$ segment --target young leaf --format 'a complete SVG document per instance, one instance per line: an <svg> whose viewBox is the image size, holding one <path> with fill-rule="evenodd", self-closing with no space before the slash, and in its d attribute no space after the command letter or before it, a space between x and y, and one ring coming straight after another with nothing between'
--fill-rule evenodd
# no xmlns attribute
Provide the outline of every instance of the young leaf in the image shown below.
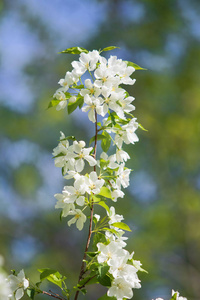
<svg viewBox="0 0 200 300"><path fill-rule="evenodd" d="M127 66L131 66L135 68L135 70L148 70L144 68L143 68L136 64L132 62L126 61L125 61L127 64Z"/></svg>
<svg viewBox="0 0 200 300"><path fill-rule="evenodd" d="M55 284L56 285L58 285L61 289L62 287L62 281L66 279L66 277L64 277L57 271L52 269L46 268L42 269L38 269L38 270L41 274L40 275L40 279L42 282L45 278L46 279L51 282Z"/></svg>
<svg viewBox="0 0 200 300"><path fill-rule="evenodd" d="M109 287L111 286L111 280L109 276L107 275L105 275L105 276L101 278L102 277L98 277L98 280L100 284L104 286Z"/></svg>
<svg viewBox="0 0 200 300"><path fill-rule="evenodd" d="M35 291L35 289L33 288L28 288L26 291L27 294L29 298L34 299Z"/></svg>
<svg viewBox="0 0 200 300"><path fill-rule="evenodd" d="M105 135L101 134L98 134L97 137L97 140L102 140L106 138ZM91 143L95 141L95 137L97 136L93 136L90 140L89 143L90 146L91 144Z"/></svg>
<svg viewBox="0 0 200 300"><path fill-rule="evenodd" d="M132 231L127 224L126 224L122 222L114 222L116 223L112 223L111 225L120 229L127 231Z"/></svg>
<svg viewBox="0 0 200 300"><path fill-rule="evenodd" d="M107 198L112 199L111 192L109 189L110 188L108 188L104 186L103 186L100 191L98 195L100 195Z"/></svg>
<svg viewBox="0 0 200 300"><path fill-rule="evenodd" d="M110 51L117 48L119 49L120 48L115 46L112 46L104 48L100 51L100 53L104 51Z"/></svg>
<svg viewBox="0 0 200 300"><path fill-rule="evenodd" d="M109 208L105 203L104 201L101 201L97 204L99 205L106 209L106 210L109 214L110 211Z"/></svg>
<svg viewBox="0 0 200 300"><path fill-rule="evenodd" d="M81 97L77 97L77 98L76 102L72 103L69 103L68 106L68 114L71 114L79 105L79 109L80 108L83 102L83 98Z"/></svg>
<svg viewBox="0 0 200 300"><path fill-rule="evenodd" d="M106 243L106 239L105 235L99 232L95 234L93 238L93 247L95 251L98 251L96 244L100 242L102 243Z"/></svg>
<svg viewBox="0 0 200 300"><path fill-rule="evenodd" d="M52 99L54 100L51 100L48 106L48 108L55 107L53 106L57 106L60 101L61 100Z"/></svg>
<svg viewBox="0 0 200 300"><path fill-rule="evenodd" d="M138 127L145 131L149 131L147 130L140 124L138 124Z"/></svg>
<svg viewBox="0 0 200 300"><path fill-rule="evenodd" d="M105 277L105 276L107 273L110 267L110 265L109 267L106 263L105 265L100 265L98 268L99 274L99 278L101 278Z"/></svg>
<svg viewBox="0 0 200 300"><path fill-rule="evenodd" d="M111 142L111 138L109 134L105 131L103 131L102 135L106 136L105 137L101 142L101 147L104 152L107 152L109 150Z"/></svg>
<svg viewBox="0 0 200 300"><path fill-rule="evenodd" d="M175 292L173 296L172 296L170 300L177 300L177 295L178 297L177 292Z"/></svg>
<svg viewBox="0 0 200 300"><path fill-rule="evenodd" d="M83 52L86 53L90 52L84 48L80 47L70 47L72 48L68 48L65 50L57 53L75 54L79 54Z"/></svg>

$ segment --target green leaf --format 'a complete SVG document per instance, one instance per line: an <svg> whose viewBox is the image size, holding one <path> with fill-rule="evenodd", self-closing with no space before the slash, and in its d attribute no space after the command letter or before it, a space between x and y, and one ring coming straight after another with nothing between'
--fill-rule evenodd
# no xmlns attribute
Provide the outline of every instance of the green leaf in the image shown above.
<svg viewBox="0 0 200 300"><path fill-rule="evenodd" d="M101 278L105 277L110 267L110 265L109 267L106 263L105 265L101 265L98 267L99 277L100 278Z"/></svg>
<svg viewBox="0 0 200 300"><path fill-rule="evenodd" d="M177 300L178 294L176 291L173 296L172 296L170 300Z"/></svg>
<svg viewBox="0 0 200 300"><path fill-rule="evenodd" d="M111 225L120 229L127 231L132 231L127 224L126 224L122 222L114 222L116 223L112 223Z"/></svg>
<svg viewBox="0 0 200 300"><path fill-rule="evenodd" d="M102 135L106 136L105 137L101 142L101 147L104 152L107 152L109 150L111 143L111 138L109 134L105 131L103 131Z"/></svg>
<svg viewBox="0 0 200 300"><path fill-rule="evenodd" d="M149 131L147 130L140 124L138 124L138 127L145 131Z"/></svg>
<svg viewBox="0 0 200 300"><path fill-rule="evenodd" d="M95 234L93 238L93 247L95 251L98 251L97 246L96 248L97 243L100 243L98 242L102 243L106 243L107 240L106 239L105 235L102 233L99 232Z"/></svg>
<svg viewBox="0 0 200 300"><path fill-rule="evenodd" d="M96 283L98 283L97 277L95 276L95 277L93 276L97 274L96 273L96 272L93 271L89 274L91 275L89 275L80 281L77 285L78 288L82 287L80 286L88 285ZM94 277L95 278L91 278L93 277Z"/></svg>
<svg viewBox="0 0 200 300"><path fill-rule="evenodd" d="M119 49L120 48L115 46L112 46L104 48L100 51L100 53L104 51L110 51L117 48Z"/></svg>
<svg viewBox="0 0 200 300"><path fill-rule="evenodd" d="M130 66L135 68L135 70L148 70L144 68L143 68L138 65L134 63L129 61L125 61L127 64L127 66Z"/></svg>
<svg viewBox="0 0 200 300"><path fill-rule="evenodd" d="M105 135L101 134L98 134L97 136L97 140L102 140L106 138ZM95 139L96 135L92 137L89 142L89 145L91 145L91 143L95 141Z"/></svg>
<svg viewBox="0 0 200 300"><path fill-rule="evenodd" d="M33 288L30 289L29 287L26 291L27 294L29 298L34 299L35 293L35 289Z"/></svg>
<svg viewBox="0 0 200 300"><path fill-rule="evenodd" d="M72 48L68 48L65 50L57 53L75 54L79 54L83 52L86 53L90 52L84 48L80 47L70 47Z"/></svg>
<svg viewBox="0 0 200 300"><path fill-rule="evenodd" d="M98 195L111 199L112 199L111 193L110 189L104 186L103 186L100 191Z"/></svg>
<svg viewBox="0 0 200 300"><path fill-rule="evenodd" d="M52 99L54 100L51 100L48 106L48 108L55 107L53 106L57 106L60 101L61 100Z"/></svg>
<svg viewBox="0 0 200 300"><path fill-rule="evenodd" d="M97 204L99 205L106 209L106 210L109 214L110 210L109 207L106 205L104 201L101 201Z"/></svg>
<svg viewBox="0 0 200 300"><path fill-rule="evenodd" d="M77 98L76 102L72 103L69 103L68 106L68 114L71 114L79 105L79 108L82 107L83 103L83 97L79 97L81 96L77 97Z"/></svg>
<svg viewBox="0 0 200 300"><path fill-rule="evenodd" d="M40 280L42 281L46 279L51 282L60 287L61 289L62 287L62 281L66 279L66 277L64 277L57 271L52 269L46 268L42 269L38 269L38 270L41 274L40 275Z"/></svg>
<svg viewBox="0 0 200 300"><path fill-rule="evenodd" d="M97 299L100 300L116 300L116 298L114 297L110 297L106 294Z"/></svg>
<svg viewBox="0 0 200 300"><path fill-rule="evenodd" d="M104 286L109 287L111 286L111 280L109 276L107 275L103 277L101 278L102 277L98 277L98 280L100 284Z"/></svg>

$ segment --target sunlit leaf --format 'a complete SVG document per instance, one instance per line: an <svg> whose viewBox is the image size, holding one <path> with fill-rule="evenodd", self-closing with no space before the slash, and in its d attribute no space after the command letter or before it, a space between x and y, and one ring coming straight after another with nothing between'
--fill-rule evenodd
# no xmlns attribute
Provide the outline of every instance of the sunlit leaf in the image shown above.
<svg viewBox="0 0 200 300"><path fill-rule="evenodd" d="M126 224L122 222L114 222L116 223L112 223L111 225L120 229L127 231L132 231L127 224Z"/></svg>
<svg viewBox="0 0 200 300"><path fill-rule="evenodd" d="M127 66L130 66L135 68L135 70L148 70L144 68L143 68L138 65L134 63L129 61L125 61L127 64Z"/></svg>
<svg viewBox="0 0 200 300"><path fill-rule="evenodd" d="M80 47L70 47L72 48L68 48L58 53L74 54L79 54L83 52L86 53L90 52L84 48Z"/></svg>

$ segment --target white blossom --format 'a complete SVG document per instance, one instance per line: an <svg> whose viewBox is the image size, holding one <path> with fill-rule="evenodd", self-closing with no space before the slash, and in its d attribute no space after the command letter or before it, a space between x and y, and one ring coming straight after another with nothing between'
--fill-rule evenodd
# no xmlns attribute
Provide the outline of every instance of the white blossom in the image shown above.
<svg viewBox="0 0 200 300"><path fill-rule="evenodd" d="M16 276L12 274L8 276L8 281L12 294L8 296L10 297L14 296L14 300L15 298L17 300L22 298L24 294L24 290L26 290L27 289L29 285L29 281L25 278L24 270L22 269L18 274L17 276Z"/></svg>
<svg viewBox="0 0 200 300"><path fill-rule="evenodd" d="M119 277L115 279L112 282L111 286L108 290L107 295L110 297L116 297L117 300L123 300L124 298L131 299L133 296L133 292L131 286L128 281L124 278L123 277Z"/></svg>
<svg viewBox="0 0 200 300"><path fill-rule="evenodd" d="M76 227L81 231L83 228L84 224L86 220L86 217L80 209L75 209L74 211L70 211L69 214L70 215L74 215L74 217L70 220L68 222L68 226L72 226L70 225L76 223Z"/></svg>
<svg viewBox="0 0 200 300"><path fill-rule="evenodd" d="M96 50L91 51L93 52L85 53L83 52L80 54L79 61L73 61L72 64L73 67L75 72L78 76L82 76L87 70L92 71L96 68L96 65L99 59L99 52Z"/></svg>
<svg viewBox="0 0 200 300"><path fill-rule="evenodd" d="M85 181L87 192L90 194L97 194L99 193L101 188L104 184L104 179L98 179L97 173L94 171L92 171L89 175L89 177L85 176Z"/></svg>
<svg viewBox="0 0 200 300"><path fill-rule="evenodd" d="M81 172L83 170L84 166L85 165L84 160L87 160L90 166L92 166L96 165L97 162L96 161L90 154L91 150L92 152L93 147L85 148L85 142L83 141L78 141L80 142L74 141L73 144L73 150L75 154L74 156L75 160L75 167L77 171L77 172Z"/></svg>

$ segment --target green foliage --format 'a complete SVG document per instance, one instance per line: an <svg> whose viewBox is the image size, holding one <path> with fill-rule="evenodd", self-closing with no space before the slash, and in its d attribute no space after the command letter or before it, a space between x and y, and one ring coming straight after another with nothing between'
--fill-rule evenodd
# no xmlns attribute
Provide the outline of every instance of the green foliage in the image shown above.
<svg viewBox="0 0 200 300"><path fill-rule="evenodd" d="M69 103L67 108L68 110L68 114L71 114L77 107L81 108L83 105L84 101L82 96L78 95L77 98L76 102L72 103Z"/></svg>
<svg viewBox="0 0 200 300"><path fill-rule="evenodd" d="M101 140L106 139L105 135L101 134L98 134L97 136L97 140ZM90 145L91 145L93 141L94 143L96 136L94 136L90 139L89 144Z"/></svg>
<svg viewBox="0 0 200 300"><path fill-rule="evenodd" d="M86 53L90 52L84 48L80 47L70 47L72 48L67 48L67 49L60 52L58 53L73 54L79 54L83 52Z"/></svg>
<svg viewBox="0 0 200 300"><path fill-rule="evenodd" d="M106 51L110 51L118 48L119 50L119 47L114 46L110 46L105 48L104 47L101 51L100 49L100 53Z"/></svg>
<svg viewBox="0 0 200 300"><path fill-rule="evenodd" d="M122 222L114 222L116 223L112 223L112 227L113 226L126 231L132 231L127 224L126 224Z"/></svg>
<svg viewBox="0 0 200 300"><path fill-rule="evenodd" d="M111 143L111 138L109 134L105 131L103 131L102 135L106 137L103 139L102 139L101 143L101 147L104 152L107 152L109 150Z"/></svg>
<svg viewBox="0 0 200 300"><path fill-rule="evenodd" d="M48 268L42 268L44 269L39 269L37 270L41 273L40 276L40 280L42 281L46 279L51 282L58 286L62 289L63 285L63 281L67 278L66 277L61 275L58 271Z"/></svg>
<svg viewBox="0 0 200 300"><path fill-rule="evenodd" d="M35 289L33 288L28 288L26 291L27 294L29 298L34 299L35 293Z"/></svg>
<svg viewBox="0 0 200 300"><path fill-rule="evenodd" d="M136 71L137 70L148 70L144 68L143 68L136 64L132 62L128 61L126 61L128 67L129 66L134 67Z"/></svg>
<svg viewBox="0 0 200 300"><path fill-rule="evenodd" d="M54 100L51 100L48 106L48 108L50 108L58 105L60 101L61 100L52 99Z"/></svg>
<svg viewBox="0 0 200 300"><path fill-rule="evenodd" d="M104 186L103 186L100 191L98 195L111 199L112 199L111 193L110 189Z"/></svg>

